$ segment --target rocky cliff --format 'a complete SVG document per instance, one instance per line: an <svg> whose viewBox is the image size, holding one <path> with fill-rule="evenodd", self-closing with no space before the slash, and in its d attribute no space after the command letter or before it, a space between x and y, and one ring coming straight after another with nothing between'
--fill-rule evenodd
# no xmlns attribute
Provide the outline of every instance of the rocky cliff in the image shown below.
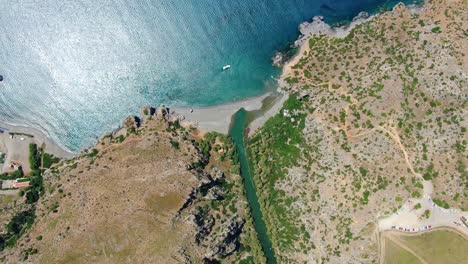
<svg viewBox="0 0 468 264"><path fill-rule="evenodd" d="M45 192L38 202L34 224L17 242L15 247L2 251L2 258L5 263L130 263L212 263L228 261L263 261L252 225L237 165L233 163L234 148L228 137L212 133L206 134L171 117L167 108L154 109L147 107L142 110L142 117L128 117L120 129L101 138L96 145L82 153L79 157L61 162L43 174Z"/></svg>

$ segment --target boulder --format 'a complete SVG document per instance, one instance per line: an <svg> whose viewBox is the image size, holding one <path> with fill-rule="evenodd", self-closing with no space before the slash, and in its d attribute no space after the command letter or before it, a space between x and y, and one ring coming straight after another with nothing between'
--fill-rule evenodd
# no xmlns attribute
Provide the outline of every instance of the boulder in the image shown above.
<svg viewBox="0 0 468 264"><path fill-rule="evenodd" d="M208 209L206 208L197 207L194 211L193 213L194 219L194 223L197 229L196 235L195 236L195 240L198 245L202 242L207 235L210 234L215 223L215 221L214 217L210 214Z"/></svg>
<svg viewBox="0 0 468 264"><path fill-rule="evenodd" d="M156 111L156 116L161 118L165 118L169 115L169 111L170 111L168 107L162 106L160 106Z"/></svg>
<svg viewBox="0 0 468 264"><path fill-rule="evenodd" d="M214 252L213 257L215 256L219 258L224 258L232 254L240 248L240 242L239 238L245 223L245 220L238 216L234 216L234 217L227 222L227 223L222 226L223 230L222 239L218 245L211 250Z"/></svg>
<svg viewBox="0 0 468 264"><path fill-rule="evenodd" d="M133 128L136 129L140 127L141 123L141 121L139 117L135 116L130 116L126 118L123 124L123 127L129 129L129 128Z"/></svg>
<svg viewBox="0 0 468 264"><path fill-rule="evenodd" d="M211 200L219 200L217 201L224 199L225 194L223 190L218 186L214 186L213 188L209 189L205 197L206 199Z"/></svg>
<svg viewBox="0 0 468 264"><path fill-rule="evenodd" d="M219 181L225 179L225 175L224 171L221 170L215 166L213 166L210 172L210 174L211 174L214 181Z"/></svg>
<svg viewBox="0 0 468 264"><path fill-rule="evenodd" d="M143 118L144 119L148 119L155 114L156 110L156 109L150 106L146 106L141 109L141 115Z"/></svg>
<svg viewBox="0 0 468 264"><path fill-rule="evenodd" d="M353 18L353 22L361 20L365 20L369 18L369 14L367 12L361 11L363 12L360 12L357 16Z"/></svg>

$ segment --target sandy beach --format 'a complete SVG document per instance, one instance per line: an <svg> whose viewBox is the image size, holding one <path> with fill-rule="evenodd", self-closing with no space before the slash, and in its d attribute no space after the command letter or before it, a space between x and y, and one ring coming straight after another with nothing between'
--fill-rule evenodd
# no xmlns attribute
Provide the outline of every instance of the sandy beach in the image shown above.
<svg viewBox="0 0 468 264"><path fill-rule="evenodd" d="M228 134L232 116L242 108L248 111L260 110L262 108L264 99L271 96L277 96L275 92L268 92L260 96L250 98L243 100L234 102L210 107L191 108L187 107L169 107L172 114L179 115L183 120L192 124L203 130L220 132L221 133ZM268 115L263 115L254 120L251 125L251 130L254 130L262 125L267 120L267 116L273 115L281 106L286 96L282 95L275 99L272 106L269 106L267 111Z"/></svg>
<svg viewBox="0 0 468 264"><path fill-rule="evenodd" d="M276 113L288 96L272 91L259 96L245 99L240 101L208 107L196 107L192 108L186 107L169 106L172 115L177 116L183 120L203 130L209 131L213 131L228 134L231 121L231 117L239 110L243 108L248 111L260 110L264 108L265 112L251 123L251 130L253 131L259 127L270 117ZM78 154L67 151L42 132L33 128L28 127L11 125L0 121L0 148L0 152L6 154L5 162L0 165L0 173L12 171L16 168L11 167L12 164L21 165L25 173L30 172L29 163L29 144L34 143L40 146L45 146L45 151L61 158L71 158ZM267 97L274 98L266 107L263 102ZM16 133L14 136L9 133Z"/></svg>
<svg viewBox="0 0 468 264"><path fill-rule="evenodd" d="M351 24L341 27L332 27L324 22L321 17L314 17L313 22L305 22L300 25L299 29L302 34L294 44L300 49L298 53L283 65L282 72L278 81L278 90L267 92L265 94L230 103L207 107L187 107L169 106L172 115L176 115L185 121L203 130L209 131L213 131L228 134L232 116L242 108L248 111L258 111L258 115L249 125L252 133L262 126L268 119L276 114L287 99L288 95L280 90L289 85L283 80L293 73L292 65L295 65L305 52L309 51L308 39L314 34L325 34L337 37L344 37L351 31L353 27L366 21L373 18L361 13ZM7 153L7 157L4 166L0 164L0 169L8 169L12 161L21 164L26 171L29 171L28 156L28 147L30 143L35 143L39 146L44 144L47 152L62 158L70 158L77 154L67 151L42 132L32 128L20 126L14 126L0 121L0 129L4 131L0 136L0 152ZM11 137L10 132L22 133L32 135L32 137L18 135ZM268 105L263 104L268 101ZM267 98L271 100L265 100Z"/></svg>
<svg viewBox="0 0 468 264"><path fill-rule="evenodd" d="M276 114L288 97L287 93L281 92L282 88L289 86L284 80L293 73L292 66L296 64L305 52L309 51L308 39L315 34L324 34L341 38L346 36L355 26L374 18L363 13L357 17L348 25L340 27L332 27L324 22L321 17L314 17L313 22L305 22L300 25L299 29L302 34L294 44L300 49L298 53L283 65L282 72L278 81L278 90L267 92L265 94L230 103L207 107L187 107L169 106L172 115L178 116L183 120L203 130L209 131L213 131L228 134L232 116L240 109L243 108L248 111L258 111L258 115L249 125L252 133L262 126L268 119ZM14 126L0 121L0 129L4 131L0 136L0 152L7 153L6 161L4 166L0 165L4 169L8 169L9 165L12 161L22 164L24 169L29 170L28 160L28 147L30 143L35 143L39 146L44 144L47 152L62 158L70 158L77 154L69 152L56 143L50 138L40 131L32 128L20 126ZM22 133L32 135L32 137L18 135L11 137L10 132ZM264 105L266 98L269 98L268 105Z"/></svg>
<svg viewBox="0 0 468 264"><path fill-rule="evenodd" d="M43 133L40 131L32 128L20 126L14 126L0 121L0 152L6 155L4 164L0 164L0 173L15 170L11 168L11 164L21 165L26 174L30 171L29 162L29 144L34 143L40 146L45 146L45 151L61 158L72 158L75 154L64 149L57 144ZM9 133L17 133L13 135Z"/></svg>

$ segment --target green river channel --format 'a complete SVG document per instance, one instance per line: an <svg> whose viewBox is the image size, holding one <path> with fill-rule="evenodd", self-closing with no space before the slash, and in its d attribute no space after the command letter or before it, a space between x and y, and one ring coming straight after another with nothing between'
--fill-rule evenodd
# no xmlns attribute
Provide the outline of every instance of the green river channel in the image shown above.
<svg viewBox="0 0 468 264"><path fill-rule="evenodd" d="M233 116L229 133L235 143L237 152L239 156L240 168L240 172L243 180L247 198L253 219L255 229L257 233L263 251L268 263L276 263L276 260L272 244L269 238L265 222L264 222L255 186L251 172L245 146L245 132L248 122L249 114L245 109L241 109Z"/></svg>

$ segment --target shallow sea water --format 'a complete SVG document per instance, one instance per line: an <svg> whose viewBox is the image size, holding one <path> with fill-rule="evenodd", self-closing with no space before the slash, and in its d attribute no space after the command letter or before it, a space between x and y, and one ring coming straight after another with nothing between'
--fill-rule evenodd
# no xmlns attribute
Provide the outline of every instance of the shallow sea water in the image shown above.
<svg viewBox="0 0 468 264"><path fill-rule="evenodd" d="M205 106L233 101L260 94L275 87L274 77L278 75L279 70L271 66L271 58L277 50L283 50L298 37L297 26L316 15L324 15L329 24L349 20L362 11L376 11L382 5L390 7L398 1L366 0L308 0L209 0L175 1L164 0L104 1L81 0L69 1L47 0L0 0L0 74L4 76L4 81L0 83L0 120L15 124L31 126L42 130L68 149L75 151L92 143L96 137L117 127L126 116L137 113L142 106L159 104L193 106ZM220 70L226 63L233 66L228 72Z"/></svg>

